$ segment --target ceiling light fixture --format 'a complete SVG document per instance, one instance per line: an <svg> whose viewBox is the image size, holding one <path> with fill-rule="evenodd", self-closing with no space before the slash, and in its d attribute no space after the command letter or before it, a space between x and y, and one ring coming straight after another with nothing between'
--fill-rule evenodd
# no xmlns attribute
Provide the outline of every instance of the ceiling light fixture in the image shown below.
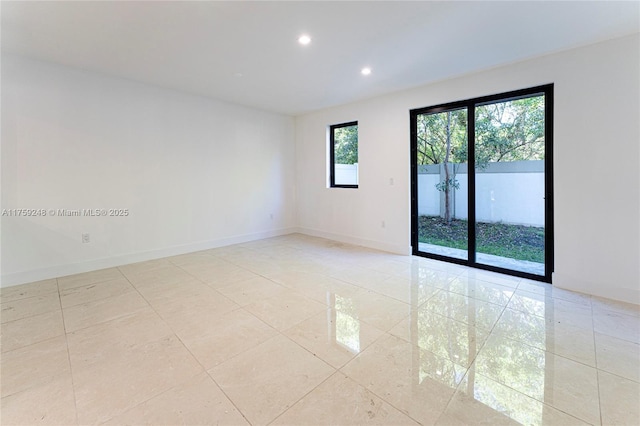
<svg viewBox="0 0 640 426"><path fill-rule="evenodd" d="M302 35L298 38L298 42L303 45L307 45L311 42L311 38L307 35Z"/></svg>
<svg viewBox="0 0 640 426"><path fill-rule="evenodd" d="M363 68L362 67L361 74L367 76L365 75L370 75L372 71L371 68L367 67Z"/></svg>

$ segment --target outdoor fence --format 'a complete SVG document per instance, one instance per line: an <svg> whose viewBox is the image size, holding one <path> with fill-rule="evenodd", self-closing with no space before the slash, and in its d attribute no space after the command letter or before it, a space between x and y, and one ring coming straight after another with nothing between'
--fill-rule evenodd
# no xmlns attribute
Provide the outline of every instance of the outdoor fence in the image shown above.
<svg viewBox="0 0 640 426"><path fill-rule="evenodd" d="M544 160L533 161L497 162L489 163L486 168L476 170L476 220L480 222L514 224L544 227ZM437 190L436 185L445 180L444 164L418 166L418 215L437 216L445 217L445 192ZM450 177L454 177L460 187L451 189L450 202L451 216L455 219L467 219L468 201L467 168L467 164L449 164ZM335 174L336 182L342 184L357 184L358 165L335 164Z"/></svg>
<svg viewBox="0 0 640 426"><path fill-rule="evenodd" d="M531 161L499 162L489 163L486 168L476 170L476 220L480 222L517 224L544 227L544 160ZM444 217L445 207L444 191L439 191L435 186L445 180L444 164L418 166L418 215L439 216ZM453 219L467 219L468 204L467 166L466 164L449 164L450 177L454 177L459 185L459 189L451 188L450 201L450 211Z"/></svg>
<svg viewBox="0 0 640 426"><path fill-rule="evenodd" d="M353 164L335 164L335 182L338 184L349 185L353 185L358 184L358 163Z"/></svg>

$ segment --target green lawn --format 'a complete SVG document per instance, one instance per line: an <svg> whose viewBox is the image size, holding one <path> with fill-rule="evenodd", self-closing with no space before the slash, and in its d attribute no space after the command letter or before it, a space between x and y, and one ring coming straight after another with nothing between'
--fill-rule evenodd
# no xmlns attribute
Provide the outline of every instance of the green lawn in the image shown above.
<svg viewBox="0 0 640 426"><path fill-rule="evenodd" d="M476 227L477 241L477 252L522 260L544 263L544 228L518 225L510 225L499 223L477 223ZM420 242L460 249L467 249L468 222L464 220L453 220L450 225L446 224L443 219L437 216L420 216L418 230Z"/></svg>

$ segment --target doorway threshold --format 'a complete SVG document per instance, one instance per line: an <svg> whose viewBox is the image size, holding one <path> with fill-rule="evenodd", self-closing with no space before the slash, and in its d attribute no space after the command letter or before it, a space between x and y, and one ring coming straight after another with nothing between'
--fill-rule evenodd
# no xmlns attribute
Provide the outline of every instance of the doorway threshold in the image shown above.
<svg viewBox="0 0 640 426"><path fill-rule="evenodd" d="M482 253L476 253L476 263L486 265L528 273L541 276L545 276L545 265L542 263L520 260ZM424 243L418 243L418 248L420 252L439 255L458 259L467 260L467 251L459 249Z"/></svg>

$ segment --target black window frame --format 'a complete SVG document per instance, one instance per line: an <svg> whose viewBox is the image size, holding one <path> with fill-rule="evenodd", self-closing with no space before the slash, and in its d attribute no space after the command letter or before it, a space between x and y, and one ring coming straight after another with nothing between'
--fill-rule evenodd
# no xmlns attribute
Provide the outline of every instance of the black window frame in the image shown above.
<svg viewBox="0 0 640 426"><path fill-rule="evenodd" d="M348 188L357 189L359 186L359 175L357 184L336 184L335 179L335 142L334 133L336 129L347 127L358 126L358 121L352 121L350 122L342 123L329 126L329 151L330 173L330 188ZM358 151L359 149L359 143L358 145ZM359 151L358 153L358 159L359 157Z"/></svg>
<svg viewBox="0 0 640 426"><path fill-rule="evenodd" d="M413 255L434 259L533 280L552 283L552 277L555 269L554 242L554 198L553 175L554 159L553 155L554 133L554 83L517 90L410 110L411 212L411 242ZM475 107L498 102L505 102L542 94L545 98L545 236L545 275L538 275L476 262L475 173L468 173L468 189L467 200L469 208L468 213L468 259L459 259L447 256L423 252L419 251L418 230L418 192L417 137L416 116L427 113L435 113L460 108L467 108L468 148L468 161L467 166L469 170L475 170L475 146L473 142L475 138Z"/></svg>

